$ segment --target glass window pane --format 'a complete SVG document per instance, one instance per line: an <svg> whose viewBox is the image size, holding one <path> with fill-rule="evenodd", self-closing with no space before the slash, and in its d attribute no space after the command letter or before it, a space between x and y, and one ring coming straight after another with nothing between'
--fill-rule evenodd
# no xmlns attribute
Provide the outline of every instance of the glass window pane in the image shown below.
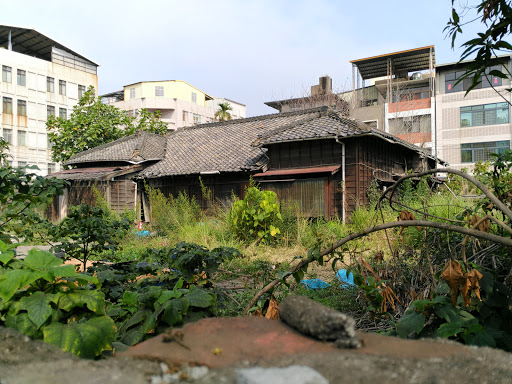
<svg viewBox="0 0 512 384"><path fill-rule="evenodd" d="M472 151L470 150L461 150L461 162L472 162Z"/></svg>
<svg viewBox="0 0 512 384"><path fill-rule="evenodd" d="M445 80L455 80L455 72L453 72L445 74Z"/></svg>
<svg viewBox="0 0 512 384"><path fill-rule="evenodd" d="M473 125L472 122L472 116L471 112L466 112L468 113L461 113L461 127L468 127Z"/></svg>
<svg viewBox="0 0 512 384"><path fill-rule="evenodd" d="M484 119L485 125L491 125L496 124L496 111L494 110L487 110L486 112L485 110Z"/></svg>
<svg viewBox="0 0 512 384"><path fill-rule="evenodd" d="M500 109L496 110L496 124L505 124L509 122L509 109L507 108L505 109Z"/></svg>

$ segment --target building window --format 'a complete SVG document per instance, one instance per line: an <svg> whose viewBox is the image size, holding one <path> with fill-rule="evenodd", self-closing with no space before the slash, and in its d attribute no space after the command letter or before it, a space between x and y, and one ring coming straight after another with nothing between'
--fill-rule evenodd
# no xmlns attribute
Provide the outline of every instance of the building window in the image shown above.
<svg viewBox="0 0 512 384"><path fill-rule="evenodd" d="M52 93L54 93L55 92L54 87L54 78L50 77L47 77L47 92Z"/></svg>
<svg viewBox="0 0 512 384"><path fill-rule="evenodd" d="M47 147L48 149L52 149L53 147L53 142L51 140L49 135L47 135Z"/></svg>
<svg viewBox="0 0 512 384"><path fill-rule="evenodd" d="M60 80L59 81L59 95L66 96L66 81Z"/></svg>
<svg viewBox="0 0 512 384"><path fill-rule="evenodd" d="M12 98L4 97L3 98L3 109L2 109L4 114L12 114Z"/></svg>
<svg viewBox="0 0 512 384"><path fill-rule="evenodd" d="M17 115L20 116L27 116L26 103L26 101L24 100L18 100L17 103Z"/></svg>
<svg viewBox="0 0 512 384"><path fill-rule="evenodd" d="M418 87L414 88L400 89L394 92L392 96L392 102L401 102L422 99L430 98L430 94L429 87L425 86L426 87Z"/></svg>
<svg viewBox="0 0 512 384"><path fill-rule="evenodd" d="M164 87L162 86L155 86L155 96L159 97L163 97L164 95Z"/></svg>
<svg viewBox="0 0 512 384"><path fill-rule="evenodd" d="M49 117L51 116L55 116L55 107L53 106L48 105L47 108L47 119L51 118Z"/></svg>
<svg viewBox="0 0 512 384"><path fill-rule="evenodd" d="M67 110L64 108L59 108L59 118L63 119L67 119Z"/></svg>
<svg viewBox="0 0 512 384"><path fill-rule="evenodd" d="M78 97L79 99L82 98L86 90L86 87L82 85L78 85Z"/></svg>
<svg viewBox="0 0 512 384"><path fill-rule="evenodd" d="M197 104L197 94L193 92L191 93L191 97L192 103L193 103Z"/></svg>
<svg viewBox="0 0 512 384"><path fill-rule="evenodd" d="M188 119L188 113L187 111L183 111L182 114L182 118L183 122L186 122Z"/></svg>
<svg viewBox="0 0 512 384"><path fill-rule="evenodd" d="M460 127L468 127L486 125L505 124L509 122L509 104L505 102L503 103L499 103L462 107L460 109Z"/></svg>
<svg viewBox="0 0 512 384"><path fill-rule="evenodd" d="M20 146L26 146L26 131L22 131L18 130L17 137L17 145Z"/></svg>
<svg viewBox="0 0 512 384"><path fill-rule="evenodd" d="M451 93L455 92L466 91L470 88L473 83L473 77L463 78L465 79L461 80L465 72L465 71L456 71L445 74L445 93ZM475 89L488 88L492 86L494 87L502 85L502 79L499 77L490 75L490 71L491 72L495 70L501 71L502 67L501 65L497 65L489 67L485 70L485 74L482 74L480 81L474 88Z"/></svg>
<svg viewBox="0 0 512 384"><path fill-rule="evenodd" d="M136 98L136 90L135 88L131 88L130 91L130 99L132 99Z"/></svg>
<svg viewBox="0 0 512 384"><path fill-rule="evenodd" d="M49 175L55 172L56 168L55 163L48 163L47 170L48 175Z"/></svg>
<svg viewBox="0 0 512 384"><path fill-rule="evenodd" d="M22 86L26 86L26 71L18 69L17 72L17 85Z"/></svg>
<svg viewBox="0 0 512 384"><path fill-rule="evenodd" d="M7 143L12 144L12 129L3 128L3 138Z"/></svg>
<svg viewBox="0 0 512 384"><path fill-rule="evenodd" d="M510 141L500 141L496 142L487 142L481 143L461 144L461 163L469 163L481 161L485 161L491 159L491 153L499 154L503 154L505 150L510 149Z"/></svg>
<svg viewBox="0 0 512 384"><path fill-rule="evenodd" d="M195 114L194 112L193 116L193 120L194 124L201 124L201 116L199 114Z"/></svg>
<svg viewBox="0 0 512 384"><path fill-rule="evenodd" d="M2 66L2 81L4 82L11 83L12 81L12 68L7 66Z"/></svg>

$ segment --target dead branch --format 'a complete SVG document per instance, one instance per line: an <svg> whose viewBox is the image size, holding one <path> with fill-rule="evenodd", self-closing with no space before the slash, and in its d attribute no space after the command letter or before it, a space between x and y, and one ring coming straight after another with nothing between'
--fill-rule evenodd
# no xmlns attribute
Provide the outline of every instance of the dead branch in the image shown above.
<svg viewBox="0 0 512 384"><path fill-rule="evenodd" d="M365 236L371 233L391 228L406 226L414 226L435 228L443 230L457 232L462 234L484 239L507 246L512 247L512 239L499 236L473 229L442 223L423 220L411 220L407 221L399 221L381 224L367 228L362 231L349 235L320 252L320 258L329 254L349 241ZM281 278L277 278L257 292L249 304L245 309L243 314L246 315L250 309L259 299L265 293L279 285L291 275L312 262L317 261L314 257L310 257L299 262L293 267Z"/></svg>

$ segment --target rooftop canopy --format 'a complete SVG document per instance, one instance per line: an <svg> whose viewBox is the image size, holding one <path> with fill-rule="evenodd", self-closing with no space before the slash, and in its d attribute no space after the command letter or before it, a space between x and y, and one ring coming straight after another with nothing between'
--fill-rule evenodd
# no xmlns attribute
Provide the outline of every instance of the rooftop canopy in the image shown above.
<svg viewBox="0 0 512 384"><path fill-rule="evenodd" d="M391 59L392 65L392 73L409 72L427 70L435 66L435 56L434 45L392 53L372 57L350 61L354 65L357 67L363 80L387 76L388 74L388 59ZM432 56L432 63L430 63L430 53Z"/></svg>
<svg viewBox="0 0 512 384"><path fill-rule="evenodd" d="M9 49L9 32L11 35L11 39L12 51L24 54L48 61L52 61L52 48L57 48L79 58L96 66L99 65L50 38L33 29L19 27L6 25L0 25L0 47L7 49Z"/></svg>

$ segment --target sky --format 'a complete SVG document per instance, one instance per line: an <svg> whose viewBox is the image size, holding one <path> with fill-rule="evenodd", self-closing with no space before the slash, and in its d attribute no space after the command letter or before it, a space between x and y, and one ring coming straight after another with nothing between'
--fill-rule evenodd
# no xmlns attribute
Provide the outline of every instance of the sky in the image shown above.
<svg viewBox="0 0 512 384"><path fill-rule="evenodd" d="M311 85L317 84L320 76L329 75L333 80L333 90L342 91L352 89L352 67L348 61L435 44L436 63L456 62L462 50L452 50L450 41L443 32L451 13L451 0L359 0L317 0L313 1L293 0L187 0L147 0L143 1L93 0L82 1L64 0L18 0L3 3L0 18L2 24L32 28L99 64L99 95L119 90L125 85L141 81L160 80L184 80L215 98L221 96L247 105L247 116L275 113L275 109L265 106L264 102L308 95ZM459 42L469 40L480 25L468 26Z"/></svg>

